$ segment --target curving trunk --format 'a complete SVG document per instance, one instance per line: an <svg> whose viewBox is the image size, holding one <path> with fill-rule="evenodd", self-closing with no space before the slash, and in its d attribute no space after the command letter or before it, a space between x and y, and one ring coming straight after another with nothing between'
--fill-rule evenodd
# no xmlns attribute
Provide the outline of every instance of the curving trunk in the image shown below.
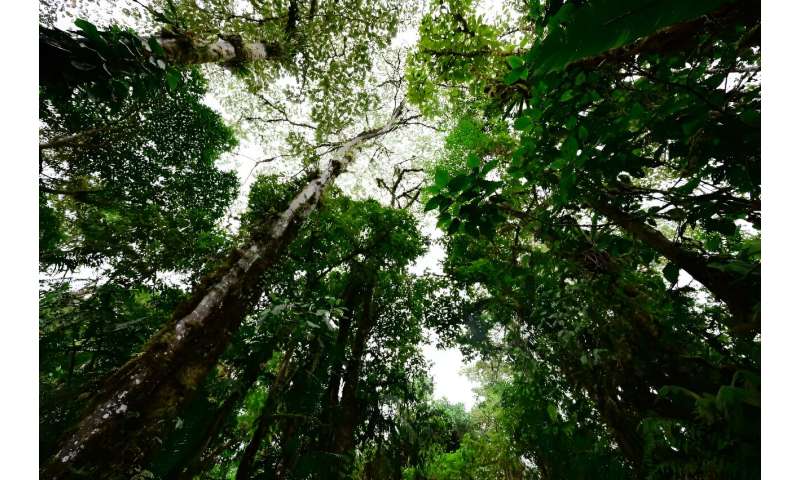
<svg viewBox="0 0 800 480"><path fill-rule="evenodd" d="M163 68L168 64L177 65L194 65L212 63L231 65L240 65L251 62L271 60L278 61L290 56L282 43L262 41L244 42L239 35L222 35L213 39L199 39L186 32L165 36L140 37L134 34L122 37L108 32L95 32L84 38L75 33L47 27L39 26L39 84L57 90L66 89L112 76L121 72L144 71L149 64ZM162 50L154 54L153 49Z"/></svg>
<svg viewBox="0 0 800 480"><path fill-rule="evenodd" d="M199 41L184 37L174 38L155 38L163 49L167 61L177 64L187 65L209 63L239 63L282 58L284 52L282 47L279 43L263 42L252 42L246 43L236 36L229 36L210 41Z"/></svg>
<svg viewBox="0 0 800 480"><path fill-rule="evenodd" d="M599 199L590 203L592 207L634 237L651 247L702 284L718 299L727 305L733 317L731 328L734 333L753 335L760 328L760 286L758 281L759 265L755 265L752 273L748 275L738 275L716 268L712 264L714 259L686 249L679 244L668 239L657 230L606 201Z"/></svg>
<svg viewBox="0 0 800 480"><path fill-rule="evenodd" d="M99 478L129 478L159 445L170 421L198 388L225 349L252 304L259 295L258 281L264 271L276 263L304 220L316 207L324 191L353 160L356 150L369 140L395 130L401 112L399 108L384 126L363 132L339 146L328 167L301 190L279 216L266 223L247 245L231 253L226 264L204 278L192 299L174 313L173 320L152 339L139 356L131 360L111 376L96 396L92 406L72 431L61 440L57 453L39 471L42 479L69 478L80 472Z"/></svg>

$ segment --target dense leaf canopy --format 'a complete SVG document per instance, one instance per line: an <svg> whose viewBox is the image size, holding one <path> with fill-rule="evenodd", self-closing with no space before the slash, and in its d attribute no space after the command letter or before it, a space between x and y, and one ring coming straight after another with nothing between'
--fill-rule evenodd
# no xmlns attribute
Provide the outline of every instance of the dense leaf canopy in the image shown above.
<svg viewBox="0 0 800 480"><path fill-rule="evenodd" d="M760 4L750 1L474 1L159 1L126 6L128 21L81 18L68 28L64 10L42 2L39 172L40 298L40 478L431 479L758 478L760 467L760 227ZM477 403L472 409L436 397L425 348L460 349Z"/></svg>

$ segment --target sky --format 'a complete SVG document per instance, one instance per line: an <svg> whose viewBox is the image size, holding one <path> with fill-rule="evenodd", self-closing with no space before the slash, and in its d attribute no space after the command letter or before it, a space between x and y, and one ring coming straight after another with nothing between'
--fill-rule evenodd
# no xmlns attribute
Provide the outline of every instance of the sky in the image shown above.
<svg viewBox="0 0 800 480"><path fill-rule="evenodd" d="M472 389L478 386L462 372L463 368L470 365L457 348L437 349L433 343L435 343L435 334L427 331L429 340L432 344L426 345L421 349L426 359L432 366L430 373L434 383L434 397L438 399L443 398L452 403L462 403L468 411L475 405L475 396ZM430 214L421 221L422 230L432 241L428 251L411 266L410 271L415 274L423 274L426 270L434 273L442 273L442 264L445 254L441 245L436 242L442 235L441 230L437 229L433 218Z"/></svg>
<svg viewBox="0 0 800 480"><path fill-rule="evenodd" d="M423 349L424 356L432 365L430 374L434 380L434 398L443 398L452 403L462 403L467 411L475 405L476 401L473 388L478 386L460 371L467 365L461 353L457 348L438 349L431 345L426 345Z"/></svg>

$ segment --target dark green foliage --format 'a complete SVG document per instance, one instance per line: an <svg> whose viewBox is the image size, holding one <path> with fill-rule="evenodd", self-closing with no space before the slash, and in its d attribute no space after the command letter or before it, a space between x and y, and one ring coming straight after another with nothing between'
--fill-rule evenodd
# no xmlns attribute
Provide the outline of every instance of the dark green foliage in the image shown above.
<svg viewBox="0 0 800 480"><path fill-rule="evenodd" d="M692 478L749 478L758 468L758 360L760 241L760 89L754 73L759 70L758 21L750 2L721 6L723 2L552 2L558 9L534 2L528 12L532 30L548 33L535 38L529 51L507 58L507 70L496 89L485 88L484 111L464 115L453 132L431 181L426 209L439 211L439 226L448 233L446 271L472 302L461 307L469 319L461 324L435 324L441 335L484 356L508 355L516 375L503 394L506 413L514 412L514 443L535 462L543 478L587 478L603 470L603 477ZM429 52L428 66L443 81L459 81L458 75L448 76L446 57ZM503 335L491 349L489 331L499 326ZM448 50L464 48L464 39L452 38ZM696 282L686 285L681 272L690 274ZM625 25L617 29L602 27L603 22ZM694 20L704 12L715 21Z"/></svg>
<svg viewBox="0 0 800 480"><path fill-rule="evenodd" d="M307 178L299 178L289 182L281 182L279 177L268 175L259 175L253 183L248 194L248 210L241 216L242 228L247 231L255 228L269 219L277 216L287 207L289 202L294 196L306 183Z"/></svg>
<svg viewBox="0 0 800 480"><path fill-rule="evenodd" d="M76 90L109 102L115 109L117 103L131 95L138 96L145 95L151 90L164 86L175 89L179 82L180 72L173 67L168 67L164 60L164 51L155 39L145 40L133 32L114 26L107 30L98 30L97 26L84 19L77 19L74 24L79 28L74 32L68 32L53 28L39 26L39 69L40 87L48 96L69 98Z"/></svg>
<svg viewBox="0 0 800 480"><path fill-rule="evenodd" d="M524 76L545 74L563 68L576 61L597 56L632 43L638 39L675 24L694 20L719 8L732 0L708 0L704 1L680 0L642 2L634 0L594 0L589 2L561 2L564 6L550 15L542 10L539 2L531 2L529 15L542 28L547 27L546 34L536 39L533 46L526 56L528 61ZM511 65L512 73L524 69L521 61L518 65Z"/></svg>
<svg viewBox="0 0 800 480"><path fill-rule="evenodd" d="M758 478L760 465L760 22L755 1L511 1L490 25L471 0L434 2L419 23L420 42L407 58L408 97L425 116L453 120L439 155L428 165L424 211L436 213L446 255L443 275L412 275L408 268L429 247L414 214L328 190L280 257L259 277L252 307L215 367L190 380L200 391L169 422L159 451L135 478L390 479L394 480ZM230 129L202 101L206 86L198 71L166 68L158 48L121 29L100 30L80 21L78 35L43 29L40 172L40 260L43 273L89 271L91 280L46 280L40 294L40 453L47 458L109 374L129 360L164 326L186 293L166 283L181 283L246 257L220 223L236 194L236 175L220 171L214 163L237 144ZM349 95L373 64L371 48L383 46L398 21L392 4L353 5L355 20L323 4L290 1L240 16L223 2L166 4L170 19L206 33L238 28L237 43L275 38L288 53L273 64L232 66L254 92L283 70L301 79L320 135L339 131L373 102L371 94ZM479 403L471 410L434 399L421 347L431 330L440 346L457 347L474 363L468 373L478 384ZM310 166L301 176L260 175L250 188L237 239L269 237L264 229L317 174ZM307 138L292 129L289 149L318 159Z"/></svg>
<svg viewBox="0 0 800 480"><path fill-rule="evenodd" d="M182 291L173 288L138 285L122 285L110 282L104 284L72 285L68 283L56 283L40 292L39 315L39 335L40 375L39 379L40 411L40 458L47 458L63 430L71 426L91 399L93 393L109 373L136 355L144 344L169 318L174 308L185 297Z"/></svg>
<svg viewBox="0 0 800 480"><path fill-rule="evenodd" d="M186 71L180 77L176 88L160 87L142 94L129 96L118 104L119 110L114 112L107 101L78 94L66 100L55 97L41 96L41 117L47 137L56 139L74 135L83 136L74 141L42 150L40 182L45 212L40 229L46 237L40 250L40 261L45 268L73 270L83 266L113 268L116 276L151 277L158 271L198 272L207 260L220 252L225 243L224 236L216 224L237 193L237 180L233 172L222 172L215 165L217 158L236 144L235 138L216 113L201 103L206 83L197 71ZM70 221L57 220L66 216Z"/></svg>
<svg viewBox="0 0 800 480"><path fill-rule="evenodd" d="M201 102L207 86L199 71L168 71L169 82L159 73L125 61L114 68L102 68L103 76L80 63L64 75L84 73L97 82L76 86L64 80L41 79L40 112L42 143L40 149L40 267L46 280L40 294L40 454L46 459L63 433L73 426L109 374L135 356L146 342L169 321L176 306L185 299L185 291L170 286L201 274L231 242L218 223L238 191L235 173L219 171L215 162L237 142L218 114ZM82 46L64 36L60 39L81 50L101 42L109 48L81 52L108 60L135 37L115 29L99 34L87 24L81 24L85 35ZM64 273L80 279L55 281L53 277Z"/></svg>

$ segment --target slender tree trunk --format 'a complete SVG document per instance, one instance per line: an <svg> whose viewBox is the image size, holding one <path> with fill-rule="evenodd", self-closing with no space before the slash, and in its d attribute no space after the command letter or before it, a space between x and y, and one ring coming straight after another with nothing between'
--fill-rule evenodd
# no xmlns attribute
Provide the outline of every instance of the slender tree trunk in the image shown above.
<svg viewBox="0 0 800 480"><path fill-rule="evenodd" d="M284 338L289 332L289 328L282 328L266 346L245 360L246 364L241 375L241 379L230 394L212 417L206 420L206 425L200 438L196 439L187 456L185 461L175 466L165 478L179 478L189 480L202 468L202 454L211 446L233 411L242 401L247 393L259 377L263 368L263 363L271 358L278 340Z"/></svg>
<svg viewBox="0 0 800 480"><path fill-rule="evenodd" d="M39 145L39 150L54 149L60 148L64 146L79 144L83 143L98 133L108 128L108 127L103 128L99 127L97 128L92 128L72 134L59 136Z"/></svg>
<svg viewBox="0 0 800 480"><path fill-rule="evenodd" d="M328 450L333 443L334 439L333 427L339 402L339 394L346 358L346 350L352 327L353 321L363 288L362 271L362 265L351 261L350 266L350 274L342 297L344 314L340 321L336 339L329 358L330 370L328 377L328 382L323 399L323 410L321 415L322 431L318 440L317 448L322 451Z"/></svg>
<svg viewBox="0 0 800 480"><path fill-rule="evenodd" d="M290 408L296 413L283 419L281 426L280 455L271 476L267 478L284 479L293 470L299 455L302 443L297 433L308 421L309 417L304 414L313 411L318 404L322 390L322 386L319 381L321 377L320 373L325 370L325 365L320 362L324 347L319 335L312 339L307 362L303 367L302 374L296 377L291 388L287 393L287 414Z"/></svg>
<svg viewBox="0 0 800 480"><path fill-rule="evenodd" d="M351 452L354 447L354 431L359 421L361 412L358 394L360 383L360 377L367 340L376 321L375 303L373 299L375 286L375 279L373 276L363 298L363 308L358 320L357 329L351 345L351 351L344 378L341 401L339 406L334 435L333 453L344 454Z"/></svg>
<svg viewBox="0 0 800 480"><path fill-rule="evenodd" d="M153 40L162 47L164 60L174 65L194 65L208 63L235 64L284 58L286 53L282 44L275 42L245 42L237 35L221 36L215 39L197 39L185 33L172 36L139 37L138 45L126 45L130 55L126 58L103 57L86 45L87 40L80 37L73 33L39 26L39 66L40 84L55 85L76 80L71 73L65 76L66 71L76 73L78 77L87 79L94 75L103 77L123 65L127 68L133 66L131 62L148 61L150 54L147 50Z"/></svg>
<svg viewBox="0 0 800 480"><path fill-rule="evenodd" d="M107 133L116 132L133 127L139 120L139 112L141 107L135 106L119 116L117 120L111 122L100 126L86 129L75 133L56 136L45 142L39 144L39 150L53 150L68 146L75 146L82 145L93 140L95 136L101 133Z"/></svg>
<svg viewBox="0 0 800 480"><path fill-rule="evenodd" d="M297 341L294 341L285 353L277 372L275 379L269 389L267 398L259 416L257 427L251 439L243 453L236 474L236 480L246 480L250 478L256 455L267 436L269 429L272 425L272 418L287 384L291 377L290 368Z"/></svg>
<svg viewBox="0 0 800 480"><path fill-rule="evenodd" d="M757 331L760 325L760 288L756 280L758 271L750 275L736 275L710 266L712 260L698 253L690 251L668 239L660 232L604 200L600 199L591 203L593 208L633 236L657 251L677 266L687 272L696 280L702 284L718 299L727 304L735 322L731 326L734 332L751 334Z"/></svg>
<svg viewBox="0 0 800 480"><path fill-rule="evenodd" d="M258 281L262 273L279 260L287 244L292 240L303 221L316 207L323 192L353 160L356 150L366 142L394 130L401 114L398 109L384 126L363 132L339 146L329 166L298 193L286 209L247 244L231 253L226 264L205 278L190 301L176 310L170 323L149 342L142 353L115 372L96 396L92 407L71 432L63 438L56 454L41 470L41 479L67 478L80 471L98 478L129 477L131 468L142 463L157 446L168 422L193 394L221 355L252 304L259 294Z"/></svg>

